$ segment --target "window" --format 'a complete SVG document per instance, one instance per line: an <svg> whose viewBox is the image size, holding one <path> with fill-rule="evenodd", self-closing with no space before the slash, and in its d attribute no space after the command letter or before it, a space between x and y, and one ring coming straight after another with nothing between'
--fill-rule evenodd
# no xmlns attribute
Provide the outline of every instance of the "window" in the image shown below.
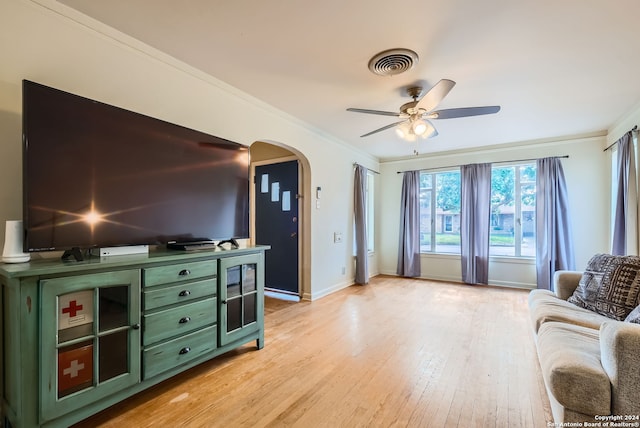
<svg viewBox="0 0 640 428"><path fill-rule="evenodd" d="M528 257L535 257L536 253L535 244L535 225L536 169L535 164L524 164L522 165L499 166L492 168L491 201L490 255L497 256Z"/></svg>
<svg viewBox="0 0 640 428"><path fill-rule="evenodd" d="M434 173L420 172L420 240L421 252L460 253L460 171L447 171Z"/></svg>
<svg viewBox="0 0 640 428"><path fill-rule="evenodd" d="M453 220L453 216L451 215L444 215L444 232L452 232L453 230L453 225L452 227Z"/></svg>
<svg viewBox="0 0 640 428"><path fill-rule="evenodd" d="M367 184L366 193L367 202L366 200L367 208L366 207L367 237L368 241L367 244L368 252L373 252L375 248L374 244L375 240L375 236L374 231L375 230L374 223L374 175L371 171L367 171Z"/></svg>
<svg viewBox="0 0 640 428"><path fill-rule="evenodd" d="M535 163L492 167L490 242L490 255L497 256L526 257L535 257L535 230L536 168ZM420 172L420 240L421 252L431 252L460 254L460 171Z"/></svg>

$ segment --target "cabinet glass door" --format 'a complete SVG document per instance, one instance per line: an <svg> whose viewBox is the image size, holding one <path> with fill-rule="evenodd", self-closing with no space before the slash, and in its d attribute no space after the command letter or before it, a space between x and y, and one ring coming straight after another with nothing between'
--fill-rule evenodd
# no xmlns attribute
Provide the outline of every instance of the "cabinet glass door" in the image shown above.
<svg viewBox="0 0 640 428"><path fill-rule="evenodd" d="M260 255L243 256L220 259L220 276L222 283L221 290L224 294L221 299L221 344L226 344L248 333L259 329L259 317L263 311L263 290L261 284L263 284L263 274L262 265L259 261Z"/></svg>
<svg viewBox="0 0 640 428"><path fill-rule="evenodd" d="M44 349L56 349L55 353L45 352L41 355L53 355L57 358L41 359L42 372L45 378L42 394L42 411L46 418L56 417L138 382L140 370L139 333L140 306L139 302L140 288L139 271L132 270L112 273L83 275L45 280L40 281L43 306L41 325Z"/></svg>

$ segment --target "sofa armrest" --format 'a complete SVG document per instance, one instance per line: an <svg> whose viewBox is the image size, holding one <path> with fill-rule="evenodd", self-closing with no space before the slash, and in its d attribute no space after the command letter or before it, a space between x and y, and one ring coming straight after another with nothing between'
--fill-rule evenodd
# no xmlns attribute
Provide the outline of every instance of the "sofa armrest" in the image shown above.
<svg viewBox="0 0 640 428"><path fill-rule="evenodd" d="M554 290L556 294L559 298L563 300L567 300L574 292L578 285L583 273L579 271L559 270L554 273L553 281L554 283Z"/></svg>
<svg viewBox="0 0 640 428"><path fill-rule="evenodd" d="M604 322L600 328L601 363L611 382L612 388L612 400L611 411L613 415L638 414L638 403L640 403L640 362L640 325L631 323L611 320Z"/></svg>

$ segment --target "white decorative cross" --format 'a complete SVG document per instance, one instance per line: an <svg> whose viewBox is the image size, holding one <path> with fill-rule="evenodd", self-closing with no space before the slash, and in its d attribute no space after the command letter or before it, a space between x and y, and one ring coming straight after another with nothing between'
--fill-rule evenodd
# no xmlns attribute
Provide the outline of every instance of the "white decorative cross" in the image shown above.
<svg viewBox="0 0 640 428"><path fill-rule="evenodd" d="M64 375L70 375L71 378L74 378L78 376L79 371L80 371L85 368L84 367L84 363L79 363L78 360L72 360L70 363L70 367L64 369L63 372Z"/></svg>

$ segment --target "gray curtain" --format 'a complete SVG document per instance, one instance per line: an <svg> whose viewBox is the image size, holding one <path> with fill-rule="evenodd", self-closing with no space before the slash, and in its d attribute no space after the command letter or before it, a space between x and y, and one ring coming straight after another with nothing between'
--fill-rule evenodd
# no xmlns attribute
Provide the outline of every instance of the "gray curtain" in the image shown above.
<svg viewBox="0 0 640 428"><path fill-rule="evenodd" d="M461 245L462 279L466 284L488 284L489 245L491 184L491 163L463 165L461 169Z"/></svg>
<svg viewBox="0 0 640 428"><path fill-rule="evenodd" d="M538 288L553 290L552 278L556 270L575 270L574 254L569 211L569 205L566 185L562 165L558 157L537 159L536 202L536 260L537 284Z"/></svg>
<svg viewBox="0 0 640 428"><path fill-rule="evenodd" d="M629 181L631 161L631 156L633 152L632 139L631 132L627 132L621 139L617 141L617 160L618 180L616 200L613 227L614 225L612 248L612 254L617 255L625 255L627 252L627 222L629 206Z"/></svg>
<svg viewBox="0 0 640 428"><path fill-rule="evenodd" d="M356 263L355 282L358 284L366 284L369 282L368 261L368 242L366 222L367 216L367 192L366 188L367 182L367 169L360 165L356 165L355 169L354 186L354 216L355 230L356 252Z"/></svg>
<svg viewBox="0 0 640 428"><path fill-rule="evenodd" d="M401 203L399 246L397 269L397 274L406 277L419 277L421 273L420 262L420 224L419 201L419 171L406 171L403 176Z"/></svg>

